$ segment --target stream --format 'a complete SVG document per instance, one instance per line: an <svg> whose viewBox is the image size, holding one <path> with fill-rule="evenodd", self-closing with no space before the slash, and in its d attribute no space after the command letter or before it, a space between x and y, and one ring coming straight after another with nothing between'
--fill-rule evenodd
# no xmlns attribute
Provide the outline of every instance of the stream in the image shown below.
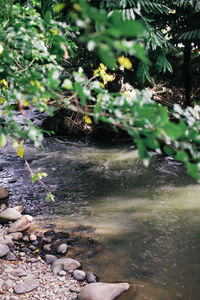
<svg viewBox="0 0 200 300"><path fill-rule="evenodd" d="M88 237L89 242L80 249L76 258L82 262L83 268L96 273L101 281L112 282L127 281L136 285L138 291L134 297L131 291L121 296L119 300L174 300L178 299L191 300L200 300L200 186L193 181L185 172L184 166L168 157L153 156L151 166L146 169L138 158L137 151L131 146L113 146L75 141L70 141L66 139L48 138L45 142L45 151L41 151L34 148L30 142L25 145L25 157L34 172L47 172L48 176L44 180L55 196L55 202L45 203L45 189L38 183L31 184L30 175L22 159L16 156L16 151L10 143L4 148L0 148L0 185L6 187L11 193L7 204L11 206L22 204L28 214L34 215L43 228L54 228L66 231L76 231Z"/></svg>

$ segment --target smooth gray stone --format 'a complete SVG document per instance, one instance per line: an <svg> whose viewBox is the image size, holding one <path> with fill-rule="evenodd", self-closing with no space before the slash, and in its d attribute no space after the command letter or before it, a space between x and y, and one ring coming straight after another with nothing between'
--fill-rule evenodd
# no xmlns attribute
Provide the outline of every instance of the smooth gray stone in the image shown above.
<svg viewBox="0 0 200 300"><path fill-rule="evenodd" d="M84 281L86 277L86 273L84 271L80 270L74 270L72 276L73 274L73 278L78 281Z"/></svg>
<svg viewBox="0 0 200 300"><path fill-rule="evenodd" d="M26 271L22 268L20 267L19 267L15 269L11 268L13 269L8 272L9 273L14 276L17 277L22 277L27 275Z"/></svg>
<svg viewBox="0 0 200 300"><path fill-rule="evenodd" d="M95 275L91 272L87 272L86 275L86 279L88 283L93 283L97 281L97 279Z"/></svg>
<svg viewBox="0 0 200 300"><path fill-rule="evenodd" d="M48 264L52 264L56 259L57 261L57 257L53 255L49 254L45 255L45 262Z"/></svg>
<svg viewBox="0 0 200 300"><path fill-rule="evenodd" d="M97 283L92 283L85 286L84 286L80 292L79 296L79 300L113 300L123 292L129 289L130 285L127 283L103 283L99 282Z"/></svg>
<svg viewBox="0 0 200 300"><path fill-rule="evenodd" d="M11 208L8 208L4 210L0 213L0 223L6 223L10 221L15 221L22 217L21 213L17 212L15 209Z"/></svg>
<svg viewBox="0 0 200 300"><path fill-rule="evenodd" d="M11 236L14 241L17 241L23 238L23 234L20 232L13 232L15 233L10 233L9 236Z"/></svg>
<svg viewBox="0 0 200 300"><path fill-rule="evenodd" d="M25 208L21 205L18 206L13 207L13 210L14 208L17 212L22 213L23 212Z"/></svg>
<svg viewBox="0 0 200 300"><path fill-rule="evenodd" d="M8 246L5 244L0 244L0 257L2 257L6 255L7 255L7 254L10 250Z"/></svg>
<svg viewBox="0 0 200 300"><path fill-rule="evenodd" d="M59 253L63 253L62 254L66 253L68 248L67 244L63 243L64 244L60 244L57 248L57 252Z"/></svg>
<svg viewBox="0 0 200 300"><path fill-rule="evenodd" d="M5 199L9 197L9 193L4 187L0 186L0 200L1 200Z"/></svg>
<svg viewBox="0 0 200 300"><path fill-rule="evenodd" d="M5 204L1 204L0 208L0 212L4 211L6 209L6 205Z"/></svg>
<svg viewBox="0 0 200 300"><path fill-rule="evenodd" d="M6 257L7 260L11 261L15 261L16 259L16 257L12 252L8 252L7 256Z"/></svg>
<svg viewBox="0 0 200 300"><path fill-rule="evenodd" d="M40 284L38 279L35 276L29 275L25 277L23 283L21 283L16 286L15 286L14 290L16 294L22 294L32 291L32 290L38 288Z"/></svg>
<svg viewBox="0 0 200 300"><path fill-rule="evenodd" d="M5 285L7 289L12 288L14 283L12 280L8 279L4 282L4 286Z"/></svg>
<svg viewBox="0 0 200 300"><path fill-rule="evenodd" d="M14 241L13 243L12 237L8 236L4 236L6 237L2 239L0 239L0 244L5 244L11 247L14 246Z"/></svg>
<svg viewBox="0 0 200 300"><path fill-rule="evenodd" d="M1 290L4 283L4 280L0 278L0 288Z"/></svg>
<svg viewBox="0 0 200 300"><path fill-rule="evenodd" d="M76 260L69 258L60 258L62 259L58 259L53 262L52 267L53 274L56 275L62 270L69 271L73 271L81 266L80 262Z"/></svg>
<svg viewBox="0 0 200 300"><path fill-rule="evenodd" d="M16 221L12 224L11 225L9 229L10 234L11 233L16 232L20 232L25 230L30 227L33 222L34 218L33 217L28 215L25 215L20 218L20 219Z"/></svg>

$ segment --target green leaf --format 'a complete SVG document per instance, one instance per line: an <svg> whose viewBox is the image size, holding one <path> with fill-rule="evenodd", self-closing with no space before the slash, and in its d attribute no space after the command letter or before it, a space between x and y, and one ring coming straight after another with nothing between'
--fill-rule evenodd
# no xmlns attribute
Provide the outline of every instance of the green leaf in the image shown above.
<svg viewBox="0 0 200 300"><path fill-rule="evenodd" d="M49 202L51 199L54 203L55 199L54 195L50 192L48 192L45 198L45 201L48 202Z"/></svg>
<svg viewBox="0 0 200 300"><path fill-rule="evenodd" d="M189 155L183 150L179 150L175 157L175 159L184 163L190 162L189 161Z"/></svg>
<svg viewBox="0 0 200 300"><path fill-rule="evenodd" d="M170 138L174 139L178 139L183 136L184 136L185 130L186 129L185 126L182 125L182 123L176 124L172 122L169 121L163 128L165 132Z"/></svg>
<svg viewBox="0 0 200 300"><path fill-rule="evenodd" d="M44 172L40 172L38 173L33 175L32 178L32 182L33 184L36 180L41 179L44 177L47 177L48 175L48 174Z"/></svg>
<svg viewBox="0 0 200 300"><path fill-rule="evenodd" d="M106 65L111 69L115 68L116 66L116 60L113 53L112 52L111 48L109 48L111 47L105 44L101 44L98 49L99 54L102 60L105 64Z"/></svg>
<svg viewBox="0 0 200 300"><path fill-rule="evenodd" d="M176 153L175 150L174 150L170 147L165 145L163 148L164 153L165 153L170 156L172 156Z"/></svg>
<svg viewBox="0 0 200 300"><path fill-rule="evenodd" d="M5 146L7 141L7 137L4 133L0 133L0 146L3 147Z"/></svg>

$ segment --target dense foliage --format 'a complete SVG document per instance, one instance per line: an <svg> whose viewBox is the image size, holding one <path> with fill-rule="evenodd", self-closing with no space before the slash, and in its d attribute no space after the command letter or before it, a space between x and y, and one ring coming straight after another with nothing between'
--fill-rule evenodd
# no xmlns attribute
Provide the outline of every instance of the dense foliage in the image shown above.
<svg viewBox="0 0 200 300"><path fill-rule="evenodd" d="M189 173L196 179L200 181L200 155L199 148L200 138L199 133L200 125L199 116L200 106L182 108L179 104L174 104L174 110L170 112L163 106L153 101L151 93L147 90L140 91L132 88L129 84L124 84L123 92L112 92L107 87L108 83L114 81L117 73L126 75L126 69L130 72L136 72L141 80L150 79L150 69L153 61L157 72L172 71L172 67L166 57L168 51L174 50L177 43L181 41L185 42L185 49L190 44L190 55L193 48L199 47L199 25L197 21L194 27L189 27L185 13L185 9L190 9L195 18L199 16L200 8L197 1L135 1L131 0L117 1L108 1L106 6L104 1L91 1L95 6L83 0L63 2L52 0L42 1L36 0L18 1L10 0L6 2L0 0L1 15L0 32L0 100L1 104L0 135L0 145L5 146L8 136L12 136L19 156L23 157L23 140L29 139L33 141L36 147L42 147L43 132L27 118L26 107L44 111L51 115L56 109L63 108L79 112L87 123L102 121L127 131L136 143L140 157L148 166L153 151L173 156L185 164ZM177 23L173 17L180 13L180 22L185 30L181 32L177 30ZM15 117L17 109L23 117L20 123ZM92 75L88 78L88 64ZM84 52L80 60L80 52ZM191 97L191 88L190 86L189 97Z"/></svg>

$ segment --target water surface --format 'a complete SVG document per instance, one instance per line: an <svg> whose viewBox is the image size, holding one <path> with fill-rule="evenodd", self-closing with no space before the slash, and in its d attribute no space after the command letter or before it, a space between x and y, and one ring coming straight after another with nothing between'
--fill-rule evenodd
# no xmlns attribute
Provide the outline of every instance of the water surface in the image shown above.
<svg viewBox="0 0 200 300"><path fill-rule="evenodd" d="M0 165L4 169L0 172L1 180L1 185L8 187L11 192L9 203L13 205L21 203L26 207L26 211L36 216L41 223L56 224L57 228L67 230L76 226L84 228L87 234L91 235L101 243L101 248L97 251L91 251L91 255L87 255L83 261L83 268L94 271L102 281L126 281L134 283L137 287L137 294L134 298L131 292L121 296L120 300L144 299L153 300L173 300L177 299L200 300L200 199L199 195L200 187L186 174L183 166L169 158L163 158L154 156L150 168L145 168L139 160L135 149L129 146L111 147L64 140L58 140L52 138L45 141L45 153L34 149L30 143L26 145L25 153L33 172L45 171L50 175L44 180L56 196L56 202L47 204L43 201L45 193L44 189L38 184L31 185L28 172L25 168L23 161L15 156L14 151L10 146L0 152Z"/></svg>

